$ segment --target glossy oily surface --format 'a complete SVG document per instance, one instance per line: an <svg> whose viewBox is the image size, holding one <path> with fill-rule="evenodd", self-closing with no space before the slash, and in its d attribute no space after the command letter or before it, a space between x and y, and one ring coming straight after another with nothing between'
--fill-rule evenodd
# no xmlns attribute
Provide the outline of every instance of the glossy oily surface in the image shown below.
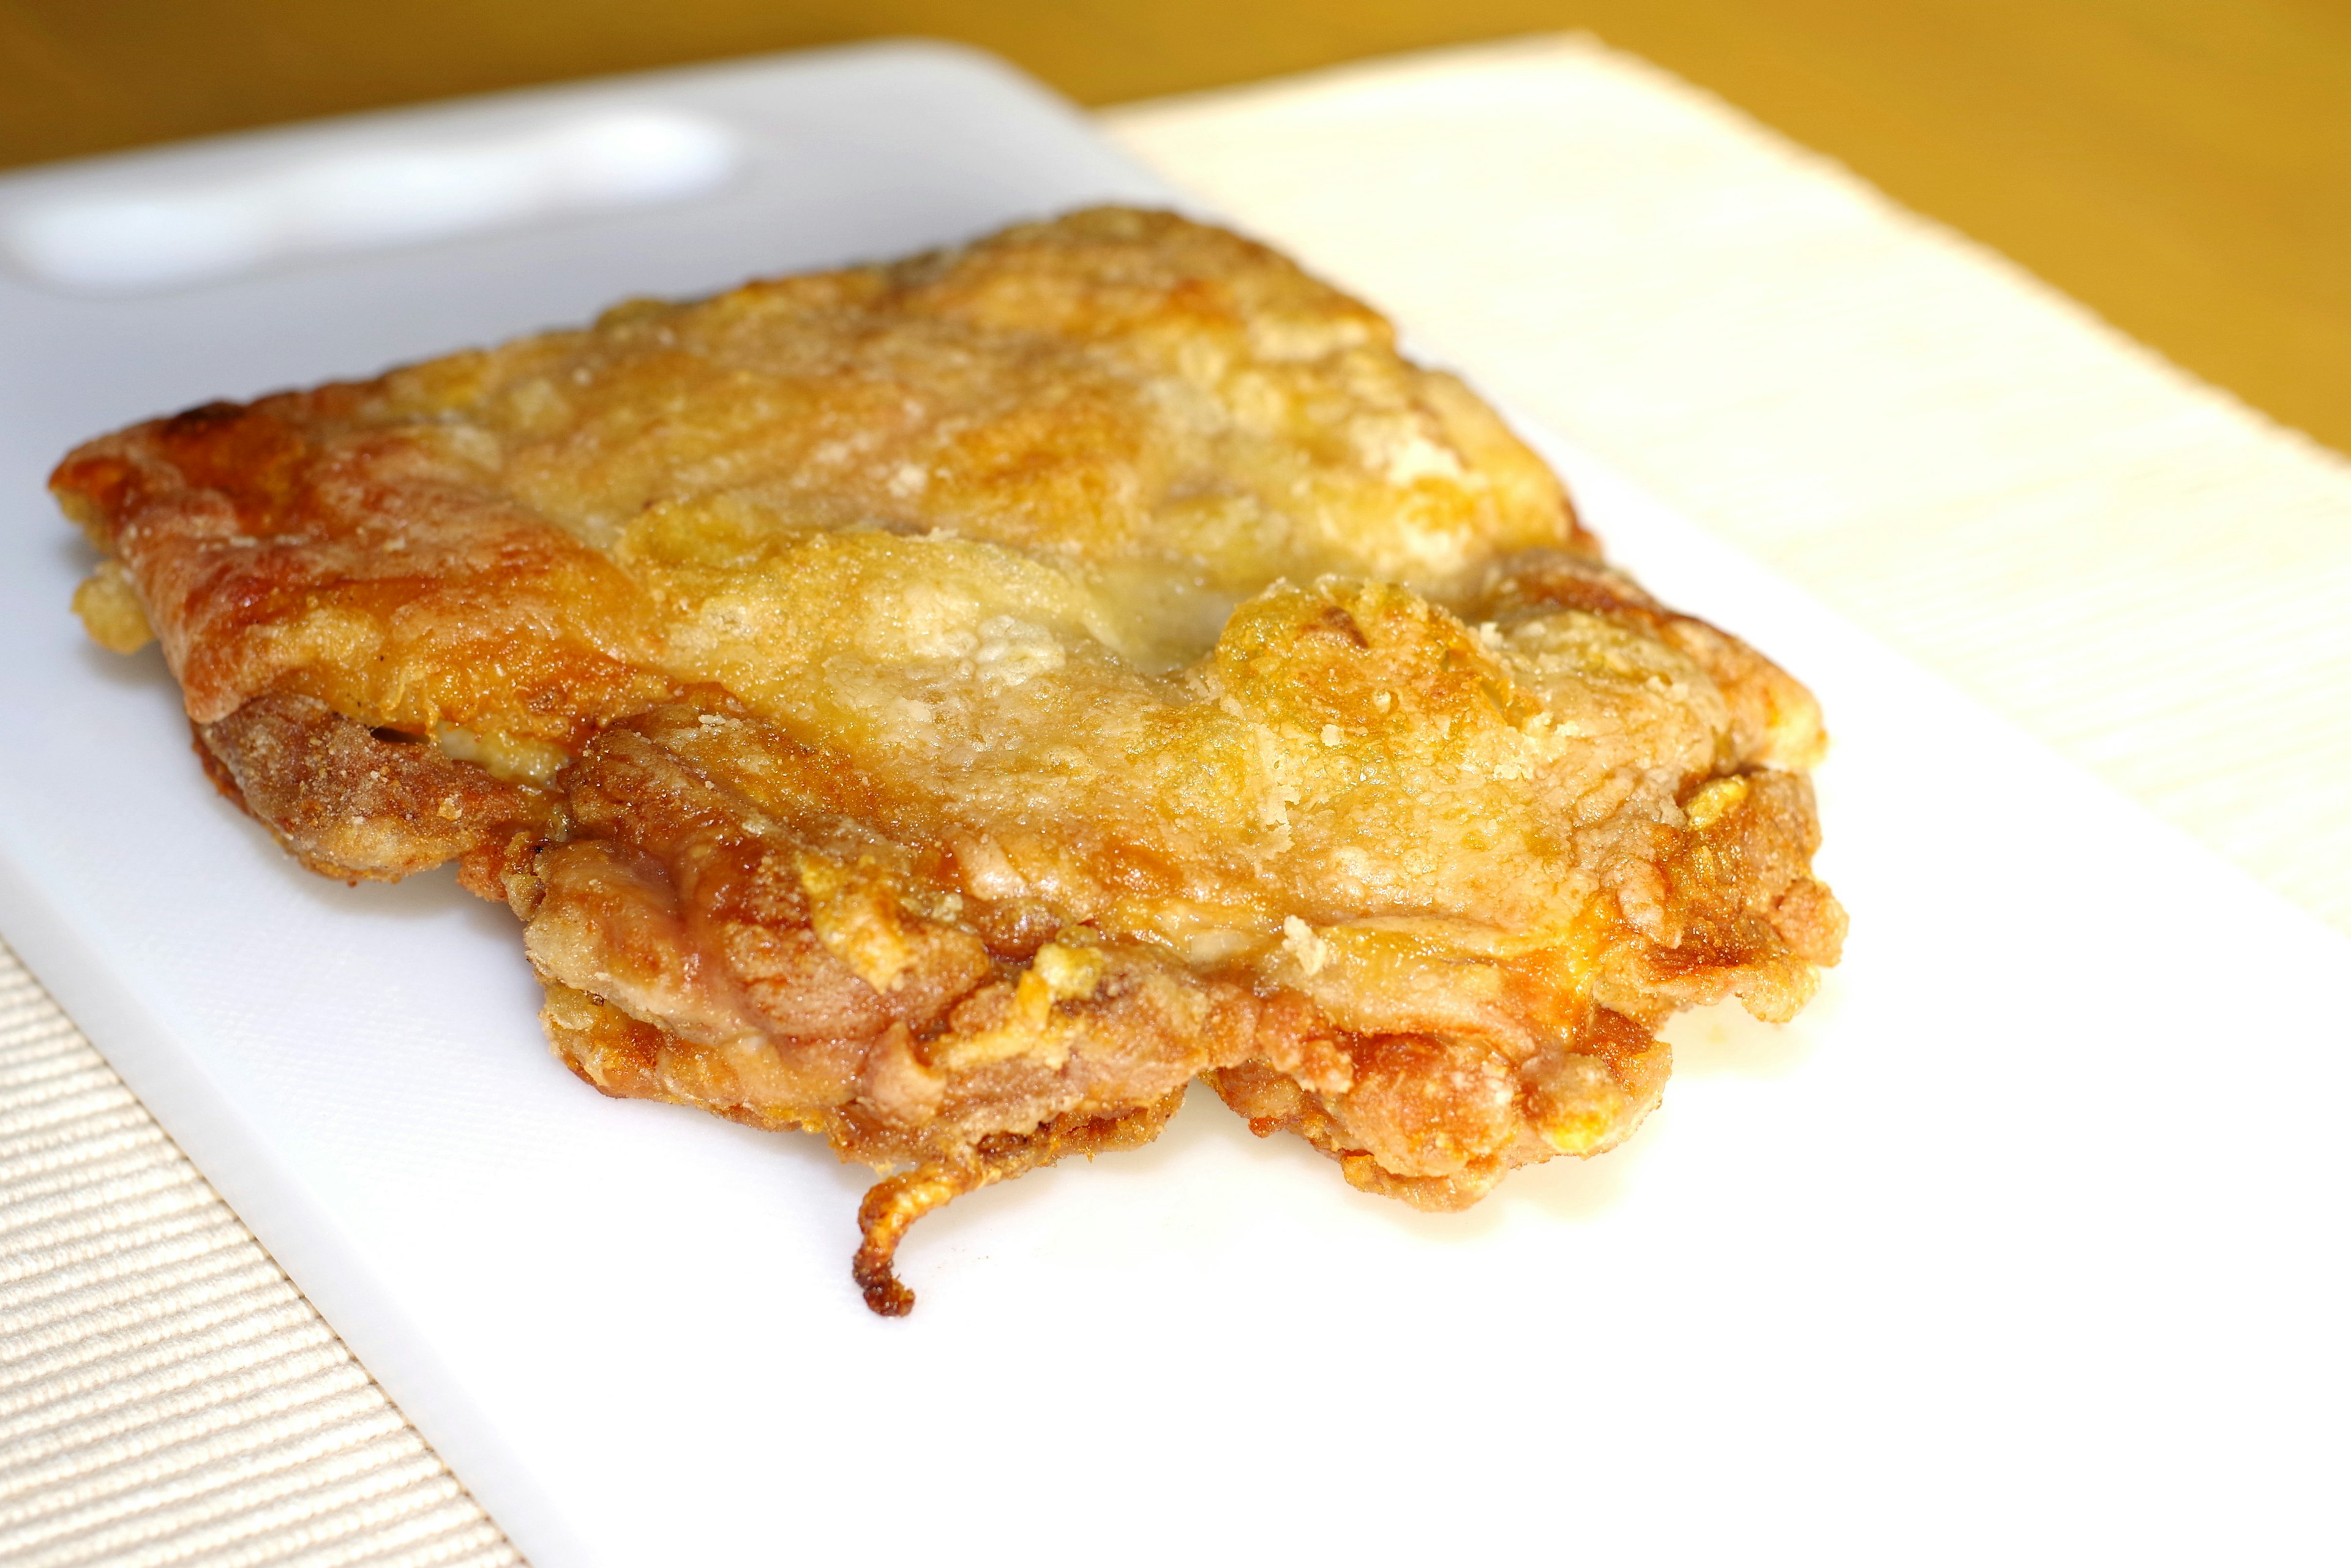
<svg viewBox="0 0 2351 1568"><path fill-rule="evenodd" d="M1806 869L1818 837L1806 775L1823 741L1810 694L1733 637L1663 608L1605 562L1542 462L1460 382L1400 358L1386 321L1258 245L1170 214L1103 206L893 264L758 282L700 303L619 305L594 326L249 404L214 403L84 444L58 466L52 489L106 556L76 599L94 640L120 651L156 628L215 784L323 875L389 881L460 857L464 885L519 915L558 1054L606 1093L687 1103L759 1127L807 1129L888 1177L865 1200L856 1275L877 1312L910 1309L889 1262L907 1223L950 1198L1064 1155L1148 1141L1199 1073L1261 1134L1303 1134L1362 1188L1439 1210L1475 1203L1514 1166L1614 1147L1654 1105L1668 1065L1653 1030L1677 1009L1737 995L1759 1018L1792 1017L1843 940L1844 915Z"/></svg>

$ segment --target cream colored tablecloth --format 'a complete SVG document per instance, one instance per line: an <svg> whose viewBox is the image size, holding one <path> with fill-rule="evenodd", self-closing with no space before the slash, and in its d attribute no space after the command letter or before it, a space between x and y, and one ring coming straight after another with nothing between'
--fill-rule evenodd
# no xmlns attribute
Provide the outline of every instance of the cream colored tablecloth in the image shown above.
<svg viewBox="0 0 2351 1568"><path fill-rule="evenodd" d="M2351 465L2188 378L1993 256L1888 204L1855 181L1653 68L1582 39L1556 38L1434 55L1105 114L1107 131L1176 181L1391 311L1448 359L2340 928L2351 924ZM15 1565L512 1563L516 1552L37 984L0 951L0 1561Z"/></svg>

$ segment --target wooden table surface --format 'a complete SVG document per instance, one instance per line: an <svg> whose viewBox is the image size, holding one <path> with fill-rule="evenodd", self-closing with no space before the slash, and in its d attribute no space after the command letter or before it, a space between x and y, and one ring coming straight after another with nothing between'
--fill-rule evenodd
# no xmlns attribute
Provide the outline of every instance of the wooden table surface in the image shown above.
<svg viewBox="0 0 2351 1568"><path fill-rule="evenodd" d="M2197 372L2324 441L2351 450L2351 0L1189 0L1180 5L1126 0L0 0L0 167L254 125L604 72L877 36L923 34L961 38L1000 52L1081 101L1101 104L1259 78L1399 49L1583 26L1696 81L1809 146L1839 159L1910 206L1993 246Z"/></svg>

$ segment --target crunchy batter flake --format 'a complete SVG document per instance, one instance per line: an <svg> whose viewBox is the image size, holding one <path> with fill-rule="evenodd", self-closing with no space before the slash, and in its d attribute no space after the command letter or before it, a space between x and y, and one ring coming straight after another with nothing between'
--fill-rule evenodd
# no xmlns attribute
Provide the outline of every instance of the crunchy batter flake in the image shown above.
<svg viewBox="0 0 2351 1568"><path fill-rule="evenodd" d="M465 885L520 915L557 1054L605 1093L684 1102L758 1126L803 1128L889 1175L864 1205L855 1273L876 1312L910 1307L891 1258L908 1222L955 1195L1061 1157L1145 1142L1201 1076L1259 1132L1304 1135L1361 1187L1438 1209L1473 1203L1515 1166L1611 1147L1654 1105L1668 1069L1656 1030L1677 1009L1732 995L1765 1019L1792 1016L1838 950L1844 915L1810 873L1819 716L1804 689L1736 639L1659 606L1604 562L1547 468L1460 382L1403 361L1382 318L1243 238L1162 214L1101 208L895 264L758 282L700 303L627 302L593 326L243 405L213 404L88 443L56 471L54 492L106 557L76 606L108 647L162 639L212 778L316 872L393 879L455 858Z"/></svg>

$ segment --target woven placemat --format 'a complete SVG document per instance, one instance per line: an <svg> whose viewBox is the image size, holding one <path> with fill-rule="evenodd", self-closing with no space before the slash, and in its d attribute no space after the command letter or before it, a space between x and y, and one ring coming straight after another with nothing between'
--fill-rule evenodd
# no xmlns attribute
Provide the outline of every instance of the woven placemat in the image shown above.
<svg viewBox="0 0 2351 1568"><path fill-rule="evenodd" d="M2338 925L2351 929L2351 827L2328 796L2351 758L2351 619L2327 610L2351 603L2351 465L2187 378L2022 274L1642 62L1574 38L1453 52L1107 114L1106 128L1171 177L1391 310L1478 377ZM511 1564L516 1552L39 987L0 949L0 1561L27 1568L99 1564Z"/></svg>
<svg viewBox="0 0 2351 1568"><path fill-rule="evenodd" d="M486 1568L520 1562L516 1552L87 1040L8 952L0 948L0 1561L15 1568L229 1563Z"/></svg>

